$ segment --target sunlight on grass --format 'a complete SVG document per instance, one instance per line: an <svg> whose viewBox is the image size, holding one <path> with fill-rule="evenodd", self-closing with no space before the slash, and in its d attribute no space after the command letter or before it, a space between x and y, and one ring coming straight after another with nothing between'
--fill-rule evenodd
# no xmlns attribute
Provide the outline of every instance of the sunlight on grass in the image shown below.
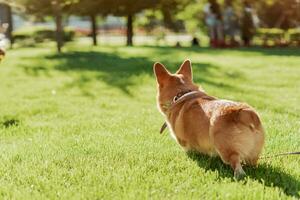
<svg viewBox="0 0 300 200"><path fill-rule="evenodd" d="M211 199L298 199L300 194L300 178L299 157L285 157L262 161L258 169L246 168L246 172L249 176L243 182L234 182L231 170L218 159L199 155L186 155L168 134L159 135L158 131L164 119L156 109L156 85L151 65L156 61L161 61L174 73L184 59L190 58L193 64L195 81L203 86L209 94L223 98L247 102L258 110L262 117L267 135L267 140L264 154L299 150L300 142L299 104L300 72L300 56L296 49L266 49L216 50L201 48L139 47L92 47L79 43L70 43L63 54L58 55L46 44L33 48L21 48L9 51L7 56L0 66L0 102L1 108L0 117L1 153L0 176L0 194L3 199L38 199L42 198L65 199Z"/></svg>

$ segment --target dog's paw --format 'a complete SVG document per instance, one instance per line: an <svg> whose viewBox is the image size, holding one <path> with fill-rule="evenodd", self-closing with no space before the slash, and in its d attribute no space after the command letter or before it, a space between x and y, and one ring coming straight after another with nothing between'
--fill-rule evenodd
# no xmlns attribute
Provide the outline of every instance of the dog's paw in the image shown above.
<svg viewBox="0 0 300 200"><path fill-rule="evenodd" d="M246 176L246 174L242 168L238 168L240 169L236 169L234 172L234 178L237 180L241 180L245 178Z"/></svg>

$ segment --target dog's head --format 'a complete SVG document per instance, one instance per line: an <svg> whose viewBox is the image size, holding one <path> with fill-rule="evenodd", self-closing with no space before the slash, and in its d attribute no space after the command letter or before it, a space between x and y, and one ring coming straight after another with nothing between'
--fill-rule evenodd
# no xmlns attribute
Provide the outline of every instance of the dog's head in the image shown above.
<svg viewBox="0 0 300 200"><path fill-rule="evenodd" d="M157 101L159 109L164 113L165 113L170 105L174 100L174 99L178 94L187 92L188 91L195 91L199 90L198 86L193 83L193 77L191 64L190 60L185 60L178 70L175 74L171 74L161 63L155 63L153 67L157 82L158 88L158 92Z"/></svg>

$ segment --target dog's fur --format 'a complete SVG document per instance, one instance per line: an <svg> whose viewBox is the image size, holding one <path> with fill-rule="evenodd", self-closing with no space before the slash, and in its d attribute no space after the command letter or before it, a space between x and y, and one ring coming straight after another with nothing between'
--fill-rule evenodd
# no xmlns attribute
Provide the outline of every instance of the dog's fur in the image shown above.
<svg viewBox="0 0 300 200"><path fill-rule="evenodd" d="M264 131L259 117L255 110L247 104L213 98L211 100L203 98L197 98L189 100L175 107L171 110L168 109L169 105L172 104L174 98L178 93L186 91L204 91L193 83L193 78L191 64L190 60L186 60L175 74L171 74L161 63L154 63L154 71L158 85L158 95L157 97L158 107L165 117L169 128L173 136L183 149L187 151L191 150L210 155L219 155L224 163L228 164L233 168L235 177L241 179L245 174L242 168L242 162L251 165L256 165L264 144Z"/></svg>

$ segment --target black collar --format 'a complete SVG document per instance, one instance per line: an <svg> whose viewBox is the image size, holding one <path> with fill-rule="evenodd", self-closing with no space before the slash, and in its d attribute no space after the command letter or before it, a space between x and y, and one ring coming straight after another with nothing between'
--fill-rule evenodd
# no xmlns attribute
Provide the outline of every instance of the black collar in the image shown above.
<svg viewBox="0 0 300 200"><path fill-rule="evenodd" d="M170 104L167 109L168 111L166 112L170 112L173 108L179 104L192 99L199 98L210 100L214 100L217 99L211 96L208 96L205 92L201 91L193 91L189 90L187 91L178 93L174 98L173 101L174 102ZM165 129L167 126L166 121L162 126L160 130L160 133L162 133Z"/></svg>
<svg viewBox="0 0 300 200"><path fill-rule="evenodd" d="M192 92L192 90L185 90L187 91L182 91L176 94L178 95L174 96L173 101L174 104L179 98L188 93Z"/></svg>

